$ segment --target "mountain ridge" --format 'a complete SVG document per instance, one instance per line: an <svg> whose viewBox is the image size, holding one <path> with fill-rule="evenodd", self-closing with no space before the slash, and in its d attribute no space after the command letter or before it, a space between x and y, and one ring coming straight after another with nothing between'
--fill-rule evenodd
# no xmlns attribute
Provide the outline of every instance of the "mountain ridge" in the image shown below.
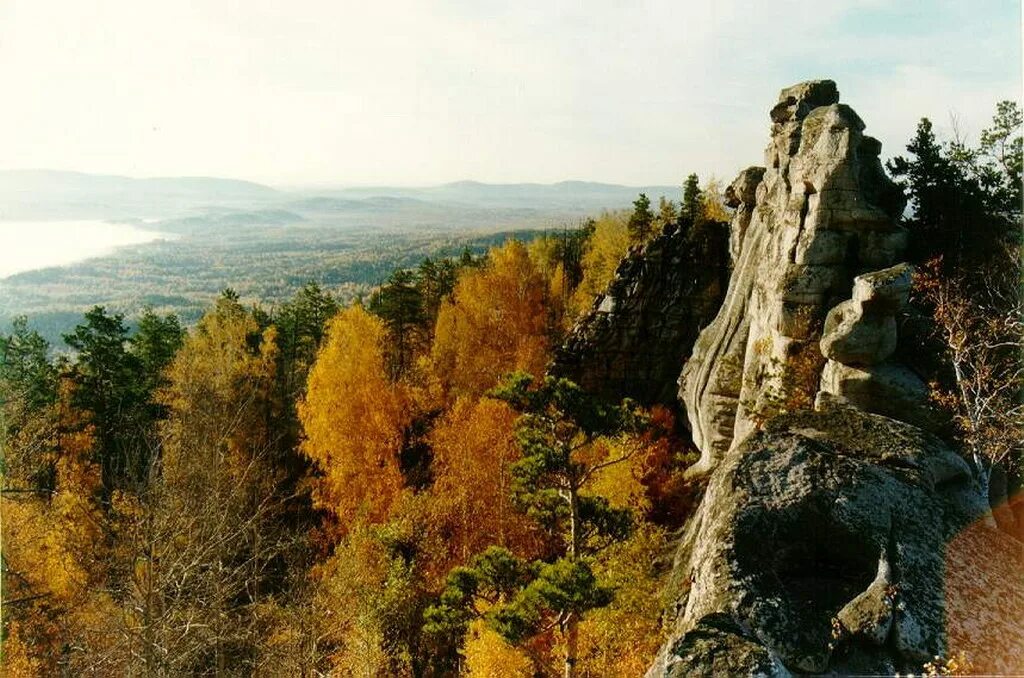
<svg viewBox="0 0 1024 678"><path fill-rule="evenodd" d="M221 207L261 209L305 202L321 208L344 209L348 201L405 201L405 207L412 207L411 201L427 202L432 209L442 205L485 208L523 208L555 210L583 215L610 209L626 209L640 192L655 198L662 195L678 199L682 186L658 185L638 186L579 180L568 180L552 183L522 182L504 184L467 180L417 187L392 186L280 188L241 179L197 176L135 177L56 170L29 169L25 170L0 170L0 219L138 218L183 217ZM365 209L368 205L347 204L352 208Z"/></svg>

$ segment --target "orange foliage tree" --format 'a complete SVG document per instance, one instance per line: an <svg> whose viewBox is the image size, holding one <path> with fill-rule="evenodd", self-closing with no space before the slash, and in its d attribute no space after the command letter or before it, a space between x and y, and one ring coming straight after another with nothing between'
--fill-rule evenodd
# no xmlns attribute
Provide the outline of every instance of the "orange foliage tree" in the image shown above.
<svg viewBox="0 0 1024 678"><path fill-rule="evenodd" d="M313 497L315 505L331 514L342 532L358 517L377 522L384 519L403 486L399 457L405 431L412 419L410 394L404 385L391 382L386 375L385 349L386 329L382 321L366 312L361 306L353 306L340 313L330 322L326 340L309 375L306 397L297 410L306 435L301 450L315 464L319 474L314 480Z"/></svg>
<svg viewBox="0 0 1024 678"><path fill-rule="evenodd" d="M444 533L450 558L440 564L439 572L445 573L456 562L466 562L472 555L495 543L525 555L537 546L537 537L529 520L512 505L510 465L521 457L514 436L516 413L505 403L487 397L477 401L459 399L453 407L436 425L431 436L435 482L430 494L432 509L440 530Z"/></svg>
<svg viewBox="0 0 1024 678"><path fill-rule="evenodd" d="M82 670L85 658L106 644L106 621L113 617L111 600L105 593L108 573L107 522L100 501L102 484L99 466L93 460L96 449L95 435L86 415L72 404L74 384L62 377L56 402L36 415L44 420L49 434L47 457L54 460L54 477L52 490L27 487L8 476L0 505L3 515L4 610L7 636L3 649L4 669L10 675L55 675Z"/></svg>
<svg viewBox="0 0 1024 678"><path fill-rule="evenodd" d="M527 247L518 241L511 240L504 245L491 250L487 263L481 268L463 273L456 286L453 301L443 303L438 318L432 356L436 372L448 388L458 395L479 395L495 385L501 376L518 369L537 375L542 373L547 360L552 328L548 311L549 290L548 282L529 255Z"/></svg>

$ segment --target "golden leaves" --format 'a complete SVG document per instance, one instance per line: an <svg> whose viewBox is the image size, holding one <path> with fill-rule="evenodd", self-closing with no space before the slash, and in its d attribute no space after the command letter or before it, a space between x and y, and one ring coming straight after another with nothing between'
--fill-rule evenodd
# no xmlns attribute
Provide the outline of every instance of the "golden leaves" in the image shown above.
<svg viewBox="0 0 1024 678"><path fill-rule="evenodd" d="M306 436L300 450L321 469L322 476L314 480L314 500L318 506L333 513L342 526L359 515L376 521L385 517L403 483L398 461L405 429L411 420L410 396L405 385L390 382L386 377L383 344L386 334L384 324L358 305L342 312L331 321L325 342L309 375L306 399L297 408Z"/></svg>
<svg viewBox="0 0 1024 678"><path fill-rule="evenodd" d="M510 645L496 632L487 626L483 620L476 620L471 624L467 634L463 654L465 661L465 675L470 678L532 678L536 673L533 663L523 651Z"/></svg>
<svg viewBox="0 0 1024 678"><path fill-rule="evenodd" d="M502 375L515 370L523 370L536 374L543 372L548 356L550 330L547 282L530 257L527 248L520 242L512 240L501 247L491 250L487 264L481 269L463 273L456 285L453 302L443 303L438 316L432 356L436 373L456 395L479 395L494 386Z"/></svg>

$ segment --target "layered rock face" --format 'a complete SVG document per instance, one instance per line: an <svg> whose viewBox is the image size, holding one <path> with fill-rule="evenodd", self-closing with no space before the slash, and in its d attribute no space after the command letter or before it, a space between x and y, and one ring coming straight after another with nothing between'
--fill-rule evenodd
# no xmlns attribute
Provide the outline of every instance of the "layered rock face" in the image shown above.
<svg viewBox="0 0 1024 678"><path fill-rule="evenodd" d="M747 168L730 187L729 199L737 208L730 230L734 267L725 301L715 320L700 335L680 379L680 396L685 405L695 441L703 456L694 473L708 473L720 456L754 429L757 422L781 410L812 402L822 360L817 345L827 309L848 295L854 275L895 264L905 245L906 233L895 223L905 204L899 191L886 176L879 160L880 142L863 134L864 124L853 110L840 103L834 81L807 82L783 90L778 103L771 111L771 142L766 151L766 168Z"/></svg>
<svg viewBox="0 0 1024 678"><path fill-rule="evenodd" d="M681 365L689 354L700 328L706 326L720 306L727 282L729 267L725 232L709 227L696 234L673 228L668 229L642 248L634 248L621 262L606 292L597 298L592 308L574 327L565 343L556 353L549 373L571 379L590 392L616 401L629 396L646 405L676 405L676 379Z"/></svg>
<svg viewBox="0 0 1024 678"><path fill-rule="evenodd" d="M675 602L673 630L648 673L648 678L699 676L884 675L921 672L924 662L965 651L979 674L1024 673L1024 545L999 531L967 463L931 432L936 423L921 379L900 360L897 317L908 303L912 270L898 262L906 237L895 221L903 203L880 168L878 143L862 134L863 124L851 109L839 104L834 82L818 81L787 88L771 113L773 124L766 169L748 168L730 188L730 200L737 208L730 236L736 262L723 305L714 321L700 334L680 379L681 393L702 459L698 473L707 477L707 491L677 550L669 593Z"/></svg>

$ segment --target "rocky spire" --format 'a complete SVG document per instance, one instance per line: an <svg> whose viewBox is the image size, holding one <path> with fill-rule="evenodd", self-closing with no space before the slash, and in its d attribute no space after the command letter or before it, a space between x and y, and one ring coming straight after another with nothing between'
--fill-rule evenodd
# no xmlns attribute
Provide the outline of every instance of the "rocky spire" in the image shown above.
<svg viewBox="0 0 1024 678"><path fill-rule="evenodd" d="M765 168L747 168L730 187L728 199L737 209L730 228L734 266L725 300L715 320L700 334L680 379L680 393L701 458L693 473L707 473L723 453L746 437L759 422L781 411L812 405L823 361L818 345L827 309L848 296L855 275L896 264L905 246L906 234L896 222L905 205L901 192L885 175L879 159L880 142L863 134L865 125L851 108L839 102L839 93L833 80L803 82L783 90L771 112L771 140L765 154Z"/></svg>

